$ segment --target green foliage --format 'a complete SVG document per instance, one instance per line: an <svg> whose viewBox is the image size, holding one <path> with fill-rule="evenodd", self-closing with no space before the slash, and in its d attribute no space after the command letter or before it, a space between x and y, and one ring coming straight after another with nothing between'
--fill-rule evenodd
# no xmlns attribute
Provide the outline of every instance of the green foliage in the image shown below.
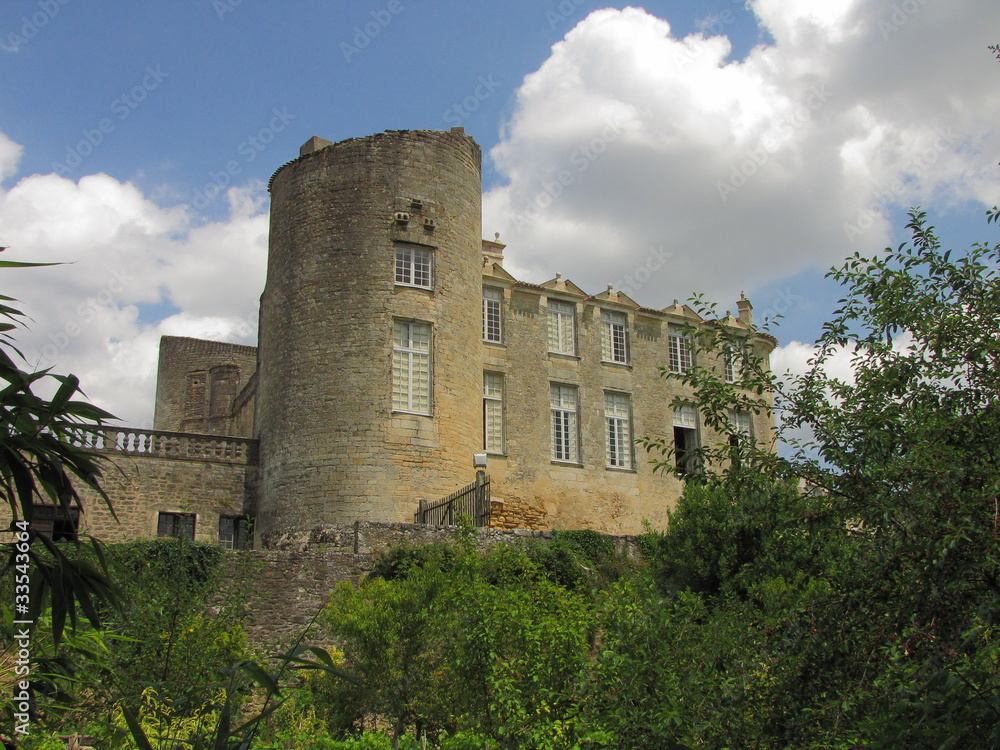
<svg viewBox="0 0 1000 750"><path fill-rule="evenodd" d="M87 438L98 435L112 415L78 398L82 394L77 377L52 374L49 370L33 371L21 369L16 360L25 360L14 344L14 333L24 313L8 304L14 299L0 294L0 501L7 505L13 518L12 529L21 532L18 542L28 542L27 551L9 544L9 562L13 567L19 554L27 557L31 571L28 620L38 621L44 611L51 610L50 624L55 642L60 641L67 621L75 628L78 622L78 608L93 626L100 627L98 609L102 602L114 602L114 591L101 565L100 548L92 539L93 559L79 554L79 543L74 554L29 531L35 502L59 506L67 513L82 506L78 488L87 487L99 495L114 512L99 483L103 475L98 456L82 447ZM50 400L37 395L34 389L55 380L55 394ZM0 268L22 268L51 265L0 261Z"/></svg>

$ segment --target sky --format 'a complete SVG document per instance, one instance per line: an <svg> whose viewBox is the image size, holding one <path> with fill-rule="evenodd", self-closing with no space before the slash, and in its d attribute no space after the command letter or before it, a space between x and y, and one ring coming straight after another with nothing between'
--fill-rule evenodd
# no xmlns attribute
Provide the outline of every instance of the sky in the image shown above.
<svg viewBox="0 0 1000 750"><path fill-rule="evenodd" d="M1000 41L1000 3L992 0L672 0L617 7L587 0L511 0L476 3L423 0L173 0L166 2L7 0L0 7L0 243L6 260L63 263L49 268L5 270L0 292L17 298L30 319L17 338L30 366L79 375L87 396L131 426L151 428L159 336L176 334L255 345L257 311L267 260L267 180L314 134L334 142L392 129L465 129L483 148L483 235L507 243L505 266L515 277L540 284L559 273L594 295L612 284L645 306L662 307L700 293L724 314L745 291L759 320L779 315L774 368L801 368L841 292L823 274L855 252L870 256L906 240L906 210L920 205L950 247L998 239L984 212L1000 197L1000 64L987 47Z"/></svg>

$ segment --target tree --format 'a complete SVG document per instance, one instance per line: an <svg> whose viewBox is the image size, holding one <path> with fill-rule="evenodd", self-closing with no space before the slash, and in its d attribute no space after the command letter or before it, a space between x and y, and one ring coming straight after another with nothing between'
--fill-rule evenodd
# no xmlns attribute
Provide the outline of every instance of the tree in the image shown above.
<svg viewBox="0 0 1000 750"><path fill-rule="evenodd" d="M797 482L819 494L819 507L799 519L801 531L816 513L828 514L855 536L853 565L834 583L834 594L811 604L811 627L820 637L797 641L798 666L785 672L772 697L828 729L857 734L875 746L997 746L1000 698L994 625L1000 613L1000 469L997 437L1000 433L1000 245L977 244L962 252L944 250L922 211L910 212L911 241L871 259L856 254L827 275L846 289L839 308L823 329L804 375L772 374L759 361L746 360L742 380L730 387L705 366L677 377L691 387L706 422L722 431L728 409L767 410L772 392L781 434L806 433L809 438L787 441L788 456L774 455L766 443L744 440L707 446L704 473L697 481L725 489L735 501L760 482ZM706 361L739 344L738 335L719 328L697 339ZM851 376L839 379L827 368L832 358L845 351L851 356ZM840 709L820 708L818 697L840 695ZM785 742L804 727L785 726Z"/></svg>

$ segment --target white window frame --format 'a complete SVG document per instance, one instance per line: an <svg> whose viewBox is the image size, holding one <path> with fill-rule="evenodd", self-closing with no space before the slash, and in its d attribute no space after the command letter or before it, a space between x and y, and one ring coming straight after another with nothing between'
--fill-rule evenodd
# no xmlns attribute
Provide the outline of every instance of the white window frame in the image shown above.
<svg viewBox="0 0 1000 750"><path fill-rule="evenodd" d="M736 376L736 350L728 345L723 352L723 360L724 378L726 383L735 383L737 379Z"/></svg>
<svg viewBox="0 0 1000 750"><path fill-rule="evenodd" d="M621 392L605 391L605 451L607 468L630 470L633 466L633 458L631 428L631 400L629 395Z"/></svg>
<svg viewBox="0 0 1000 750"><path fill-rule="evenodd" d="M624 364L628 364L628 316L622 312L607 310L601 310L602 336L602 361Z"/></svg>
<svg viewBox="0 0 1000 750"><path fill-rule="evenodd" d="M575 355L576 351L575 342L575 323L576 307L574 303L551 299L547 301L548 315L548 344L550 352L560 354Z"/></svg>
<svg viewBox="0 0 1000 750"><path fill-rule="evenodd" d="M496 287L483 287L483 340L492 343L502 343L503 330L502 323L502 312L503 290Z"/></svg>
<svg viewBox="0 0 1000 750"><path fill-rule="evenodd" d="M697 450L700 445L699 427L697 410L693 404L678 404L674 406L673 415L675 465L681 475L687 474L694 470L692 455L688 455L692 450ZM685 444L682 448L678 443L678 429L683 430L685 435ZM694 449L688 442L689 437L694 442Z"/></svg>
<svg viewBox="0 0 1000 750"><path fill-rule="evenodd" d="M728 421L731 435L750 439L753 435L753 419L752 415L749 411L733 409L728 411Z"/></svg>
<svg viewBox="0 0 1000 750"><path fill-rule="evenodd" d="M578 387L571 385L552 383L550 387L551 429L551 459L557 462L578 464L580 461L578 425Z"/></svg>
<svg viewBox="0 0 1000 750"><path fill-rule="evenodd" d="M501 373L489 372L484 372L483 403L484 449L488 454L504 454L504 421L503 417L504 377Z"/></svg>
<svg viewBox="0 0 1000 750"><path fill-rule="evenodd" d="M431 414L431 386L432 380L431 343L432 329L430 324L418 321L393 320L392 384L392 411L427 415Z"/></svg>
<svg viewBox="0 0 1000 750"><path fill-rule="evenodd" d="M691 337L684 330L681 326L670 325L668 333L668 355L670 371L683 374L692 371L694 364L694 360Z"/></svg>
<svg viewBox="0 0 1000 750"><path fill-rule="evenodd" d="M433 252L431 248L401 243L395 243L395 285L408 286L428 289L432 288Z"/></svg>

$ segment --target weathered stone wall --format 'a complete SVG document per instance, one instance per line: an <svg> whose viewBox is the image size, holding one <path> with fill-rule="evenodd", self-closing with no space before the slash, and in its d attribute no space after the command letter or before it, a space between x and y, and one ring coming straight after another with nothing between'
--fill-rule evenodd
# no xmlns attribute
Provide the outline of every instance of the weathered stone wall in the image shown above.
<svg viewBox="0 0 1000 750"><path fill-rule="evenodd" d="M661 376L659 368L669 364L668 330L671 325L710 325L685 306L675 305L664 310L644 309L626 296L610 291L591 296L559 277L541 286L515 281L498 266L486 264L483 285L504 289L502 308L503 340L500 344L482 342L483 370L504 375L504 453L488 458L492 497L504 503L494 523L500 527L590 529L615 534L640 534L646 519L657 528L666 528L669 512L684 489L677 477L654 471L649 455L640 445L633 448L630 469L609 467L606 447L605 392L626 394L631 405L631 437L673 438L673 400L692 398L692 391L679 383ZM576 387L579 457L577 462L554 461L552 455L550 384L570 385ZM576 334L574 355L549 352L548 305L551 299L574 305ZM628 363L607 362L602 357L602 309L622 313L627 319ZM754 425L755 435L768 437L771 433L770 417L761 415ZM702 424L699 428L701 442L719 439ZM765 356L774 345L763 339L756 343ZM706 363L703 358L698 364L716 366L722 375L722 362Z"/></svg>
<svg viewBox="0 0 1000 750"><path fill-rule="evenodd" d="M110 430L91 448L106 457L102 485L112 504L114 516L100 495L86 488L79 488L84 507L79 531L107 542L125 541L156 536L158 513L195 513L195 539L213 544L218 541L219 515L240 516L246 513L248 486L256 472L255 444L251 440L139 430Z"/></svg>
<svg viewBox="0 0 1000 750"><path fill-rule="evenodd" d="M232 414L233 402L256 370L256 347L182 337L162 336L160 342L154 420L154 429L167 431L225 435L235 435Z"/></svg>
<svg viewBox="0 0 1000 750"><path fill-rule="evenodd" d="M253 583L249 599L250 617L248 632L253 643L273 653L294 644L314 617L325 604L333 587L344 581L357 581L372 569L379 554L401 544L417 546L439 542L450 543L455 541L456 527L432 527L401 523L368 523L358 522L286 534L276 539L277 548L240 553L250 556L253 569ZM480 529L476 532L475 543L479 550L495 544L515 544L531 538L551 538L551 531ZM638 548L634 537L615 537L617 554L638 557ZM233 556L230 566L231 575L236 575L244 569ZM306 635L306 641L315 642L319 636L314 632Z"/></svg>
<svg viewBox="0 0 1000 750"><path fill-rule="evenodd" d="M481 369L475 356L481 337L480 149L471 138L459 132L393 131L335 144L304 155L279 169L271 180L271 227L267 281L262 299L255 429L262 451L257 524L263 538L285 531L360 519L411 520L419 497L441 497L470 481L472 453L481 445ZM393 320L430 323L433 378L431 415L393 412L392 399ZM431 250L433 283L429 289L395 284L395 250L400 241Z"/></svg>

